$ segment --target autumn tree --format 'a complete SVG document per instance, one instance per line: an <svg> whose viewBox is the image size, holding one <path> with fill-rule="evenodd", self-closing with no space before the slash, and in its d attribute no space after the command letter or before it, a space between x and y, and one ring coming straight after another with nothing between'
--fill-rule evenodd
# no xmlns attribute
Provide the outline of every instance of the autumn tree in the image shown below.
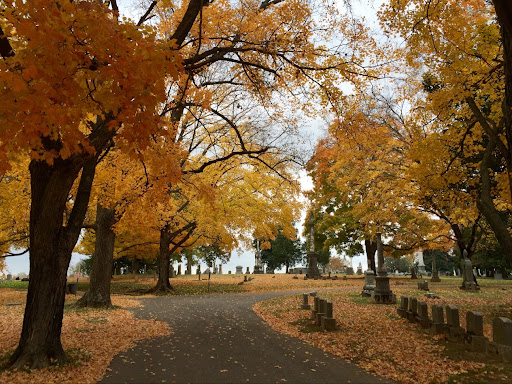
<svg viewBox="0 0 512 384"><path fill-rule="evenodd" d="M511 196L510 191L512 165L510 155L510 113L509 94L510 72L509 31L510 27L505 19L508 9L501 1L494 2L495 8L483 0L458 2L452 1L410 1L392 2L382 10L381 17L386 28L405 41L402 57L406 59L407 64L423 73L425 89L428 93L427 107L440 128L439 136L458 137L457 150L451 154L454 163L470 159L466 164L475 169L470 182L477 193L475 199L478 209L490 225L508 257L512 260L512 255L509 251L512 241L507 222L500 213L510 211ZM496 22L496 15L501 28Z"/></svg>
<svg viewBox="0 0 512 384"><path fill-rule="evenodd" d="M104 151L114 143L129 153L146 146L152 133L158 132L160 118L155 107L164 97L165 88L161 80L168 74L177 74L176 57L167 40L158 40L152 28L142 28L128 20L121 20L101 2L85 1L62 3L50 1L6 3L1 12L2 33L0 46L3 59L0 64L2 100L9 100L1 105L2 129L0 138L1 170L9 169L9 154L23 152L30 154L32 160L29 166L31 182L30 238L30 279L23 326L19 346L10 358L12 368L37 368L67 361L60 340L67 268L85 216L96 165ZM76 182L78 186L70 215L63 219L70 191ZM182 41L182 35L188 33L186 20L174 37L179 45ZM138 69L128 76L129 67ZM200 9L190 11L195 18ZM202 2L191 1L191 5L198 3L201 9Z"/></svg>

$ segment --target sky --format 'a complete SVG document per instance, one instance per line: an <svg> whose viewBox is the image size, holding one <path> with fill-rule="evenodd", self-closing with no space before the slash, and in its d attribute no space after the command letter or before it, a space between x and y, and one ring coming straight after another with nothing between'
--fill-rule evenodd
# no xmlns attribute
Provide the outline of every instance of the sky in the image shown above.
<svg viewBox="0 0 512 384"><path fill-rule="evenodd" d="M233 252L230 261L222 266L224 274L230 271L234 274L236 265L242 265L245 273L247 266L252 273L255 261L254 256L254 250L245 251L239 250ZM376 10L383 0L351 0L353 13L357 16L364 15L368 21L375 23L375 18ZM21 273L29 274L29 256L27 254L20 256L15 256L6 258L7 272L15 276ZM308 129L310 137L308 141L313 148L318 138L322 137L325 131L325 124L319 119L310 123ZM136 19L140 13L137 6L141 2L138 0L118 0L118 4L121 12L131 15ZM298 177L304 191L312 189L312 182L305 172L301 171ZM366 270L366 257L363 255L352 258L352 265L355 270L360 262L364 270ZM87 257L74 252L70 263L70 267L75 266L82 259ZM303 212L301 222L297 224L298 233L301 233L301 229L307 212ZM345 0L337 0L341 7ZM201 267L203 271L207 268L204 262ZM284 272L284 267L282 270L277 272ZM177 263L175 263L175 268L177 268ZM195 267L192 272L195 273ZM183 271L185 266L182 266Z"/></svg>

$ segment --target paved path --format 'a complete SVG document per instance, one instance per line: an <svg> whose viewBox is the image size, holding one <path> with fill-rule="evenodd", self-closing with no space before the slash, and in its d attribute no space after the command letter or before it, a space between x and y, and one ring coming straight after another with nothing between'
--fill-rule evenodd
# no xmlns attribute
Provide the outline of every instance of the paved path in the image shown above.
<svg viewBox="0 0 512 384"><path fill-rule="evenodd" d="M101 383L278 383L382 383L386 382L341 359L335 357L292 337L280 334L266 325L251 309L254 303L283 294L279 293L241 294L161 297L144 299L144 307L134 310L137 317L148 319L155 319L168 322L173 332L170 336L140 341L133 349L122 353L115 357Z"/></svg>

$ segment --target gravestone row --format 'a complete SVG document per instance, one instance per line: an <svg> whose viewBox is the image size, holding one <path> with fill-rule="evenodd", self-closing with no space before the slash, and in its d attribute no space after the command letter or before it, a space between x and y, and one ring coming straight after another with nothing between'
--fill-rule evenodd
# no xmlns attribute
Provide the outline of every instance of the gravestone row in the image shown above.
<svg viewBox="0 0 512 384"><path fill-rule="evenodd" d="M506 363L512 363L512 320L504 317L500 317L494 318L492 323L493 331L493 339L491 343L483 333L483 315L479 312L469 310L466 314L466 330L460 326L459 310L456 306L448 305L444 308L440 305L433 305L431 311L433 317L429 318L427 303L412 297L402 296L400 300L400 305L397 311L400 316L412 322L417 323L424 329L428 329L433 334L445 334L449 342L463 343L468 350L480 352L484 352Z"/></svg>
<svg viewBox="0 0 512 384"><path fill-rule="evenodd" d="M314 308L312 311L312 318L317 326L320 326L323 330L328 331L332 331L336 330L336 319L333 318L333 303L325 299L317 297L317 293L313 291L308 294L306 293L303 294L303 302L301 308L307 310L312 309L308 301L308 297L312 296L314 300Z"/></svg>

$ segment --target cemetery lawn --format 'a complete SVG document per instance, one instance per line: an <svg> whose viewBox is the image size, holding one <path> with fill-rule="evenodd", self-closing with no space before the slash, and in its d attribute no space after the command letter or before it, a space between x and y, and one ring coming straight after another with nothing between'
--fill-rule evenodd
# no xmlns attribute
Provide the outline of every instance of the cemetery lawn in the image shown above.
<svg viewBox="0 0 512 384"><path fill-rule="evenodd" d="M12 282L20 284L14 287L19 289L8 288L0 289L0 327L1 331L0 344L0 382L7 383L62 383L66 382L95 383L102 378L112 358L120 352L129 349L137 340L165 335L171 333L167 323L148 320L135 319L132 314L127 308L140 306L139 301L132 297L113 295L112 300L115 309L107 310L83 309L74 309L72 304L78 298L72 295L66 295L66 305L64 315L62 331L62 343L70 362L65 366L56 366L31 372L31 370L9 371L2 368L18 344L21 331L26 295L26 291L21 284L27 283L21 282Z"/></svg>
<svg viewBox="0 0 512 384"><path fill-rule="evenodd" d="M319 291L319 296L333 301L334 316L337 320L338 330L334 332L324 332L310 320L311 311L299 309L302 302L302 294L275 298L255 305L254 311L276 330L291 335L340 357L349 359L366 370L402 383L501 383L512 382L512 365L491 360L484 354L464 351L463 346L447 342L444 336L433 336L420 329L419 325L410 323L398 316L396 310L398 305L376 305L371 303L369 298L362 298L360 295L364 281L359 280L358 288L341 291ZM459 289L461 278L452 278L442 277L442 283L429 283L430 291L439 295L440 299L429 299L424 296L425 292L417 290L417 281L406 278L393 278L390 283L399 303L399 297L403 295L416 297L428 303L430 315L432 304L454 305L459 308L461 326L466 327L465 313L469 310L480 311L484 317L484 334L492 341L492 318L502 316L512 319L512 281L503 280L499 281L480 279L481 292L475 293L467 293Z"/></svg>

